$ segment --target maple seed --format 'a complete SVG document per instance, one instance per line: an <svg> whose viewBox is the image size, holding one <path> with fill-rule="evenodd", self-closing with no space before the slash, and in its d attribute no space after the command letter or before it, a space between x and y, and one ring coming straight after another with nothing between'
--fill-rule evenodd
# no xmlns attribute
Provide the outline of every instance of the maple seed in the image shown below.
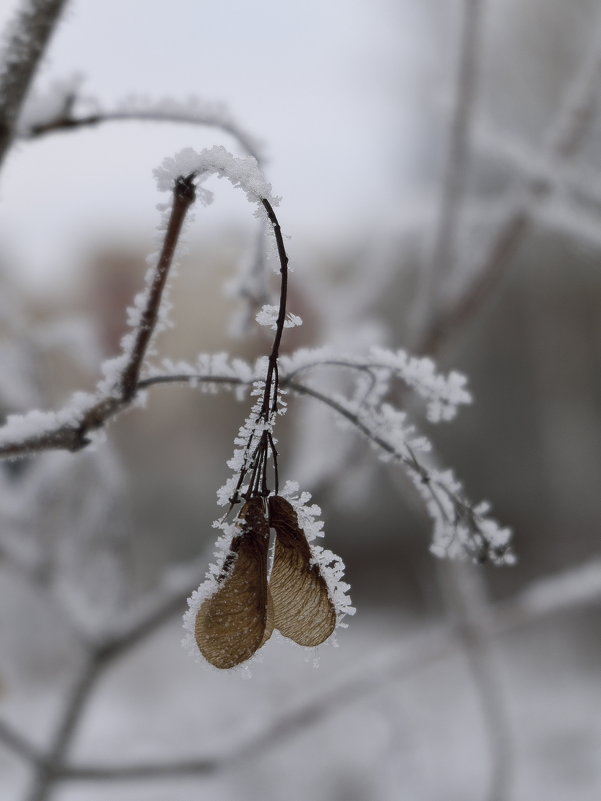
<svg viewBox="0 0 601 801"><path fill-rule="evenodd" d="M267 559L269 539L269 527L263 511L263 500L255 496L245 503L239 514L241 533L233 538L220 575L217 580L219 586L216 592L202 603L195 619L195 639L201 653L210 664L221 669L231 668L249 659L270 636L273 630L273 608L267 583Z"/></svg>
<svg viewBox="0 0 601 801"><path fill-rule="evenodd" d="M282 634L303 646L317 646L326 640L334 631L336 624L336 612L328 591L327 585L318 565L312 562L312 554L304 532L299 526L297 514L292 506L285 498L275 495L268 499L269 523L276 533L274 560L269 586L273 600L275 628Z"/></svg>

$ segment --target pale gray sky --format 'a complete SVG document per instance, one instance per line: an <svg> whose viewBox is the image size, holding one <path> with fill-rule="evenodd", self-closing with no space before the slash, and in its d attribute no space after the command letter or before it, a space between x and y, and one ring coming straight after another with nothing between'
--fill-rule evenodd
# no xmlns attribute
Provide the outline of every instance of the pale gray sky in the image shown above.
<svg viewBox="0 0 601 801"><path fill-rule="evenodd" d="M389 206L400 198L403 173L410 168L415 105L419 100L417 88L423 25L418 4L407 0L310 0L299 2L227 0L209 3L192 0L102 0L73 0L54 40L40 78L41 84L79 71L85 78L83 90L109 105L129 94L184 99L190 95L225 102L243 125L265 142L269 157L268 174L276 193L283 196L282 221L295 247L333 231L367 229L384 204ZM91 236L136 235L151 237L157 199L151 169L165 157L185 146L201 147L217 143L233 146L225 134L188 127L130 123L112 125L84 133L49 137L43 142L21 145L6 167L0 187L0 231L8 252L27 277L44 290L77 261L80 248ZM216 230L218 222L247 223L250 216L243 199L221 183L212 209L197 214L196 229ZM0 21L5 21L16 2L3 0Z"/></svg>

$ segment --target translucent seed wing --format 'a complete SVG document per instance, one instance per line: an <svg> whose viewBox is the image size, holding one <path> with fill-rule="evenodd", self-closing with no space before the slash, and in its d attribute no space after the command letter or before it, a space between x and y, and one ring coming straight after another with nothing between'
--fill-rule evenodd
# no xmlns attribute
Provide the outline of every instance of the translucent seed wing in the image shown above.
<svg viewBox="0 0 601 801"><path fill-rule="evenodd" d="M203 602L198 611L195 622L195 639L201 653L210 664L222 669L232 668L250 658L271 634L268 617L267 560L269 537L269 528L263 512L261 498L253 498L245 504L240 514L242 521L242 533L234 537L220 577L218 590Z"/></svg>
<svg viewBox="0 0 601 801"><path fill-rule="evenodd" d="M303 530L299 527L297 513L287 500L279 496L271 496L269 500L269 521L276 534L274 561L269 584L274 606L274 625L283 635L304 646L315 646L325 641L332 633L336 625L336 612L328 591L327 585L316 564L311 564L311 551Z"/></svg>

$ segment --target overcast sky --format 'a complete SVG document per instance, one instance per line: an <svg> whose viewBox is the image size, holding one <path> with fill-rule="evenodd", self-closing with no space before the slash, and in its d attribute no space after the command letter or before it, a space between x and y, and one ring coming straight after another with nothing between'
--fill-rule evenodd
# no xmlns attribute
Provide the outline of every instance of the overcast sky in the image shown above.
<svg viewBox="0 0 601 801"><path fill-rule="evenodd" d="M418 91L419 48L424 24L417 4L406 0L308 0L301 2L226 0L210 3L193 0L102 0L72 0L39 76L39 85L77 72L85 76L83 90L108 106L131 94L184 99L191 95L225 102L239 121L264 142L269 159L267 171L276 193L282 196L281 219L295 246L342 230L365 231L381 209L398 203L404 174L410 170L414 133L413 120ZM181 126L126 123L21 145L9 161L0 184L0 228L6 252L29 279L42 289L75 264L90 237L151 237L158 194L150 171L164 157L187 145L200 147L218 143L235 149L232 140L220 132ZM217 223L248 224L249 213L242 199L219 183L214 207L197 215L196 229L218 230ZM0 22L4 22L17 3L7 0L0 7Z"/></svg>

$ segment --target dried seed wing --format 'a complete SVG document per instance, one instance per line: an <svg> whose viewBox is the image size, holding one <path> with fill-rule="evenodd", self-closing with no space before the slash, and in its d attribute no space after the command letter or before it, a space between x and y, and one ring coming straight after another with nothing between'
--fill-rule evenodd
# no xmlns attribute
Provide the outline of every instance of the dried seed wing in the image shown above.
<svg viewBox="0 0 601 801"><path fill-rule="evenodd" d="M269 522L276 532L274 560L269 586L273 597L275 626L283 635L304 646L315 646L325 641L332 633L336 625L336 612L328 591L328 587L317 564L312 564L312 554L304 533L299 526L296 512L287 500L279 496L271 496L269 500Z"/></svg>
<svg viewBox="0 0 601 801"><path fill-rule="evenodd" d="M268 615L267 562L269 530L260 498L253 498L246 503L241 511L241 533L233 538L222 572L218 579L218 590L201 604L195 619L195 637L199 650L208 662L218 668L227 669L235 666L250 658L267 638Z"/></svg>

